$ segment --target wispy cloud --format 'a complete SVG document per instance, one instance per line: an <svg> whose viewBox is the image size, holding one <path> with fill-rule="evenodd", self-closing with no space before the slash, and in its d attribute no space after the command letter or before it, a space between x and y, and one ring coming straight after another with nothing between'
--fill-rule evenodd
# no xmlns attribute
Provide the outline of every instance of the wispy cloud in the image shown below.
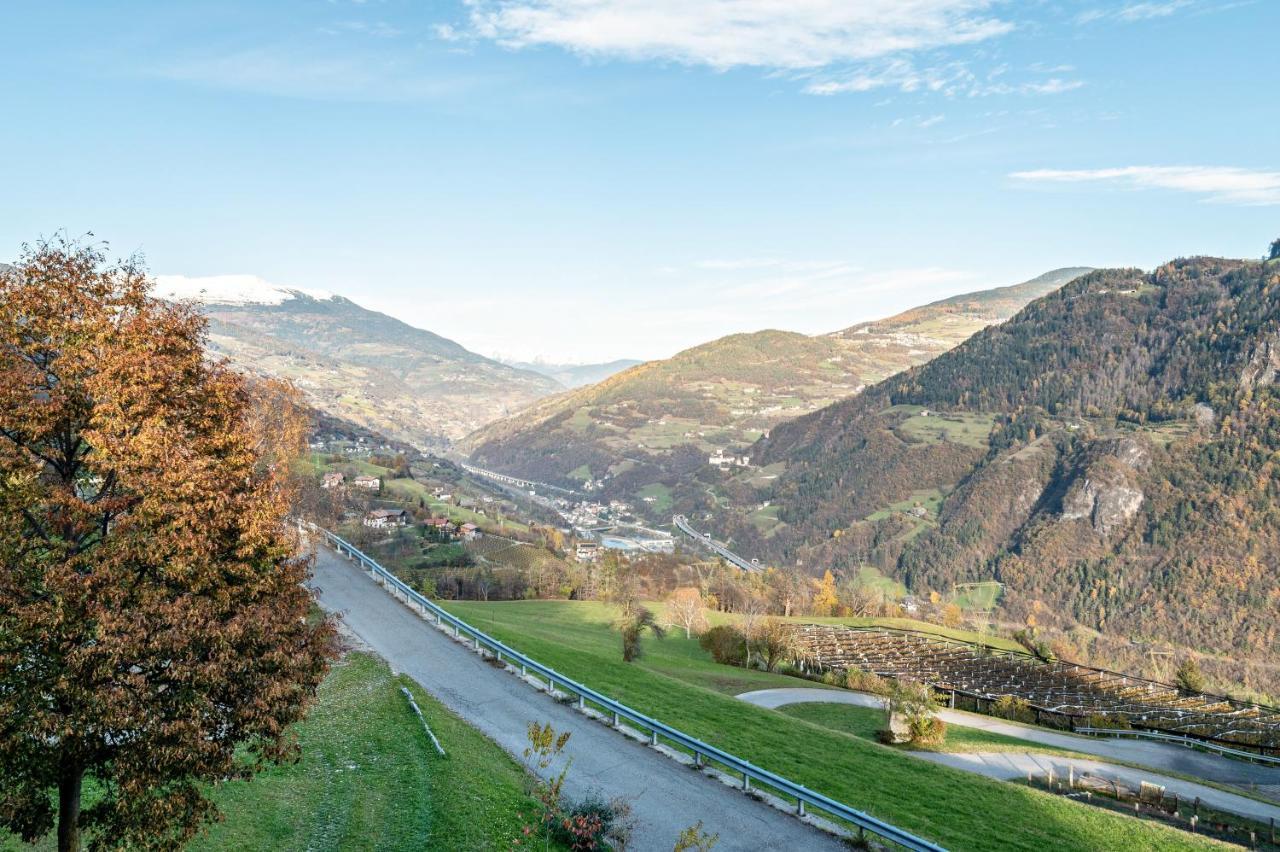
<svg viewBox="0 0 1280 852"><path fill-rule="evenodd" d="M1010 69L1000 66L980 76L965 62L955 62L919 67L909 58L895 58L874 66L865 66L846 76L835 76L810 82L804 90L809 94L830 96L839 94L865 92L881 89L896 89L906 93L924 92L935 93L948 97L984 97L1004 95L1052 95L1079 89L1085 84L1081 80L1053 77L1046 80L1015 82L1004 79Z"/></svg>
<svg viewBox="0 0 1280 852"><path fill-rule="evenodd" d="M394 38L402 35L403 31L383 21L342 21L322 27L320 31L327 35L340 35L346 33L351 33L379 38Z"/></svg>
<svg viewBox="0 0 1280 852"><path fill-rule="evenodd" d="M1193 5L1193 0L1152 0L1148 2L1127 3L1113 8L1099 8L1086 11L1077 16L1077 22L1084 24L1102 20L1111 20L1123 22L1135 22L1170 16Z"/></svg>
<svg viewBox="0 0 1280 852"><path fill-rule="evenodd" d="M993 0L756 0L701 0L469 0L471 24L481 36L512 47L551 45L593 56L666 60L724 70L744 66L774 69L814 69L842 62L859 61L905 52L980 42L1011 31L1013 24L992 14Z"/></svg>
<svg viewBox="0 0 1280 852"><path fill-rule="evenodd" d="M482 81L475 78L428 72L401 58L356 51L337 52L281 46L263 46L225 53L184 58L150 68L151 75L167 79L261 94L322 100L413 101L454 96L473 88Z"/></svg>
<svg viewBox="0 0 1280 852"><path fill-rule="evenodd" d="M776 315L780 317L808 313L809 325L826 310L854 314L869 296L904 289L919 292L935 292L974 280L972 273L937 266L883 270L868 270L854 263L842 260L749 258L705 260L694 264L695 271L709 273L706 279L696 274L690 285L692 292L703 291L722 307L727 298L731 304L752 306L748 313L757 317Z"/></svg>
<svg viewBox="0 0 1280 852"><path fill-rule="evenodd" d="M1104 183L1132 189L1163 189L1198 194L1211 202L1253 206L1280 205L1280 172L1227 167L1199 166L1129 166L1117 168L1074 170L1045 169L1015 172L1009 176L1015 180L1032 183Z"/></svg>

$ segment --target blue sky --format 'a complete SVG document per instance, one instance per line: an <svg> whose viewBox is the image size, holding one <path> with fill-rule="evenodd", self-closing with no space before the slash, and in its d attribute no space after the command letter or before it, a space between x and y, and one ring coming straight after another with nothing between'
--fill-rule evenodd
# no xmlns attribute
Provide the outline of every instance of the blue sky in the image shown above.
<svg viewBox="0 0 1280 852"><path fill-rule="evenodd" d="M1022 0L482 0L434 4L409 0L141 3L8 0L0 10L0 105L4 113L0 258L42 234L92 232L119 254L142 251L157 275L255 275L274 284L331 290L491 354L578 361L661 356L723 334L772 327L819 333L964 290L1015 282L1063 265L1151 265L1189 253L1256 256L1280 233L1279 3L1268 0Z"/></svg>

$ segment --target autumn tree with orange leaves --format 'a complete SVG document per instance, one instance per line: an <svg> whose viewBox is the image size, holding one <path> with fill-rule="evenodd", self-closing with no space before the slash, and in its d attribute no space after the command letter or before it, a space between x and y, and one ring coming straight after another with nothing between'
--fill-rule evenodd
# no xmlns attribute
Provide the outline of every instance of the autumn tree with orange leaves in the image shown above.
<svg viewBox="0 0 1280 852"><path fill-rule="evenodd" d="M288 727L304 715L326 670L333 634L328 622L309 620L309 597L302 585L309 569L284 521L292 493L285 471L303 432L287 389L255 386L203 356L204 321L192 307L150 299L146 274L135 261L108 267L101 249L58 238L26 249L18 266L0 274L0 825L30 841L56 830L59 850L78 850L83 832L94 848L174 849L192 837L217 812L204 794L209 784L246 777L296 751ZM82 789L91 778L95 793L82 805Z"/></svg>

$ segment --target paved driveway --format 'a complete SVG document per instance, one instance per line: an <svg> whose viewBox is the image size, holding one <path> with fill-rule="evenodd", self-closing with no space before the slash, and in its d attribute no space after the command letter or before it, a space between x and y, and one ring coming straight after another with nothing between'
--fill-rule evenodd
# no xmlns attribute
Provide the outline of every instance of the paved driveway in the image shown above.
<svg viewBox="0 0 1280 852"><path fill-rule="evenodd" d="M1069 766L1079 775L1087 774L1136 787L1140 780L1158 784L1188 800L1198 797L1209 806L1258 819L1280 819L1280 807L1190 781L1164 776L1156 772L1108 764L1107 759L1135 763L1157 770L1173 771L1221 783L1268 786L1280 784L1280 770L1162 743L1093 738L1050 731L965 712L943 709L937 714L949 725L978 728L1044 745L1094 755L1104 760L1091 760L1022 752L990 752L955 754L913 752L919 758L1003 780L1026 777L1028 772L1042 776L1051 766L1057 776L1065 777ZM881 709L883 700L875 696L847 691L806 688L784 688L753 691L736 696L740 699L762 707L775 708L798 703L838 703Z"/></svg>
<svg viewBox="0 0 1280 852"><path fill-rule="evenodd" d="M595 791L607 798L623 797L631 803L637 824L631 848L639 850L671 850L681 830L701 820L705 830L721 835L716 850L840 850L848 847L799 820L690 769L557 702L513 676L486 663L398 602L366 575L325 548L317 548L313 587L321 607L341 615L346 626L398 671L406 673L438 699L518 758L526 745L526 728L531 721L550 721L557 730L573 733L566 750L573 760L565 790L574 799Z"/></svg>

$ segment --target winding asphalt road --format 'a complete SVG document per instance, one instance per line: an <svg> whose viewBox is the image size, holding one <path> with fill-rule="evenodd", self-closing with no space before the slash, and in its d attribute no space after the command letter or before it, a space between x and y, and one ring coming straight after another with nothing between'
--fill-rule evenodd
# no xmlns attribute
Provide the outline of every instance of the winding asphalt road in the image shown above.
<svg viewBox="0 0 1280 852"><path fill-rule="evenodd" d="M520 759L530 721L551 722L557 731L572 732L566 751L573 761L564 790L574 800L595 792L607 799L622 797L631 805L636 824L630 847L639 850L671 850L680 831L702 820L704 831L720 834L716 850L846 850L845 844L770 806L750 798L588 718L481 659L395 600L368 576L326 548L317 548L312 588L321 607L341 615L346 626L397 670L410 676L437 699Z"/></svg>
<svg viewBox="0 0 1280 852"><path fill-rule="evenodd" d="M1158 770L1172 771L1216 782L1280 790L1280 769L1234 760L1163 743L1093 738L1049 731L946 708L937 713L948 725L976 728L1052 747L1102 757L1102 761L1025 752L988 752L955 754L912 752L916 757L1001 780L1025 778L1029 772L1042 776L1050 767L1059 777L1065 777L1069 766L1079 775L1086 774L1136 787L1141 780L1165 786L1168 791L1188 800L1198 797L1212 807L1264 821L1273 818L1280 822L1280 807L1193 782L1105 762L1116 759ZM770 709L798 703L838 703L881 709L884 701L875 696L855 692L805 688L784 688L753 691L736 696L741 700Z"/></svg>

